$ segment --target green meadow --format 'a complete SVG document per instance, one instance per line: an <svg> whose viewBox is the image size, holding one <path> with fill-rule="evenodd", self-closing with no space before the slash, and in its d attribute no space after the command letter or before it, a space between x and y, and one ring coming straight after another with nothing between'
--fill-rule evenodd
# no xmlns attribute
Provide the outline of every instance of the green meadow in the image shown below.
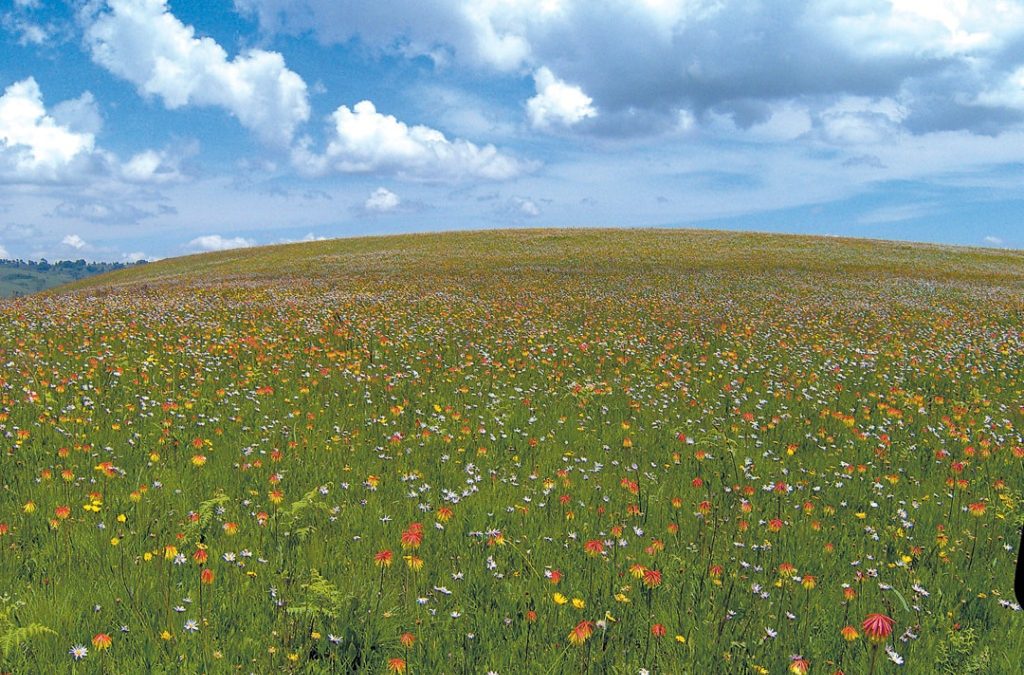
<svg viewBox="0 0 1024 675"><path fill-rule="evenodd" d="M40 294L0 301L0 672L153 673L883 673L1020 673L1024 622L1012 592L1024 492L1024 253L876 241L681 230L515 230L373 237L245 249L171 259L93 277Z"/></svg>

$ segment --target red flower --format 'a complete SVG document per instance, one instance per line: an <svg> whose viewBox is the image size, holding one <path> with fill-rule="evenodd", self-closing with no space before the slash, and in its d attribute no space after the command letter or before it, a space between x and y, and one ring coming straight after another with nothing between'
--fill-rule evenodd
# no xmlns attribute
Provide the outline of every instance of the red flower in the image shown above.
<svg viewBox="0 0 1024 675"><path fill-rule="evenodd" d="M570 632L567 639L574 645L579 646L585 643L591 636L593 632L593 623L585 620L575 626Z"/></svg>
<svg viewBox="0 0 1024 675"><path fill-rule="evenodd" d="M663 624L657 623L651 626L651 634L655 637L660 638L665 636L667 632L666 628Z"/></svg>
<svg viewBox="0 0 1024 675"><path fill-rule="evenodd" d="M649 588L654 588L658 586L662 583L662 574L660 571L652 569L646 569L643 575L643 584Z"/></svg>
<svg viewBox="0 0 1024 675"><path fill-rule="evenodd" d="M589 555L593 557L598 557L604 552L604 544L598 539L590 539L584 545L584 551Z"/></svg>
<svg viewBox="0 0 1024 675"><path fill-rule="evenodd" d="M393 560L393 553L389 550L385 549L378 552L374 557L375 564L380 567L390 567Z"/></svg>
<svg viewBox="0 0 1024 675"><path fill-rule="evenodd" d="M886 615L878 613L873 613L868 615L862 625L863 632L872 642L883 642L892 634L894 626L894 620Z"/></svg>

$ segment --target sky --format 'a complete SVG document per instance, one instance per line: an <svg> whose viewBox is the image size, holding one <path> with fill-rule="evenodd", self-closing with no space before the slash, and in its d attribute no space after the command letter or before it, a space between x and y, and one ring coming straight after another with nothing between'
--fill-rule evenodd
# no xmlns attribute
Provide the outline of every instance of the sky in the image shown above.
<svg viewBox="0 0 1024 675"><path fill-rule="evenodd" d="M1024 0L188 0L0 0L0 257L132 261L244 246L367 234L507 227L709 227L1024 248Z"/></svg>

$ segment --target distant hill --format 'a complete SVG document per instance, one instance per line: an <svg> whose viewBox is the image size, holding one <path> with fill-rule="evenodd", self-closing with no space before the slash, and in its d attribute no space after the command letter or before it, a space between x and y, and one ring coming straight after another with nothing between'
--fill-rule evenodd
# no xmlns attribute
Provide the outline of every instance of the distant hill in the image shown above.
<svg viewBox="0 0 1024 675"><path fill-rule="evenodd" d="M75 261L65 260L51 263L45 260L35 261L12 260L2 259L0 263L0 297L10 297L23 296L96 275L144 264L146 260L128 264L122 263L86 262L83 258Z"/></svg>
<svg viewBox="0 0 1024 675"><path fill-rule="evenodd" d="M976 281L1024 288L1024 251L861 239L685 229L584 229L538 230L516 229L448 232L348 238L237 249L169 258L74 282L58 292L111 291L120 287L182 285L205 289L219 283L316 282L372 284L400 277L416 284L426 277L445 279L507 275L545 274L550 276L641 273L678 275L699 272L741 275L756 273L803 276L918 279L937 281Z"/></svg>

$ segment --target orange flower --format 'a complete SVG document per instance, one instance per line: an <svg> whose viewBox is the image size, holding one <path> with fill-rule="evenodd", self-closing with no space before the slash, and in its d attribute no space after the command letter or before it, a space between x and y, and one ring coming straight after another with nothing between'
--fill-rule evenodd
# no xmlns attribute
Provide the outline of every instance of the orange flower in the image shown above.
<svg viewBox="0 0 1024 675"><path fill-rule="evenodd" d="M102 651L111 647L112 639L107 633L97 633L92 639L92 644L97 651Z"/></svg>
<svg viewBox="0 0 1024 675"><path fill-rule="evenodd" d="M657 623L651 626L651 632L652 636L659 638L666 636L667 630L663 624Z"/></svg>
<svg viewBox="0 0 1024 675"><path fill-rule="evenodd" d="M378 552L374 557L375 564L379 567L390 567L393 560L393 553L389 550L385 549Z"/></svg>
<svg viewBox="0 0 1024 675"><path fill-rule="evenodd" d="M770 532L778 532L782 529L784 524L782 520L778 518L774 518L769 520L767 526Z"/></svg>
<svg viewBox="0 0 1024 675"><path fill-rule="evenodd" d="M62 520L66 519L70 516L71 510L69 506L64 505L56 507L55 512L56 517Z"/></svg>
<svg viewBox="0 0 1024 675"><path fill-rule="evenodd" d="M841 629L841 634L844 639L851 642L857 640L860 636L859 632L853 627L848 625Z"/></svg>
<svg viewBox="0 0 1024 675"><path fill-rule="evenodd" d="M414 634L410 632L405 632L400 635L399 642L407 649L412 647L415 642L416 638Z"/></svg>
<svg viewBox="0 0 1024 675"><path fill-rule="evenodd" d="M980 517L984 515L986 508L986 502L974 502L969 505L968 509L971 515L975 517Z"/></svg>
<svg viewBox="0 0 1024 675"><path fill-rule="evenodd" d="M572 645L580 646L584 644L591 636L593 632L593 623L585 620L578 623L568 634L568 639Z"/></svg>
<svg viewBox="0 0 1024 675"><path fill-rule="evenodd" d="M794 675L805 675L809 672L810 664L808 660L799 655L794 655L791 660L788 671Z"/></svg>
<svg viewBox="0 0 1024 675"><path fill-rule="evenodd" d="M442 507L437 510L436 515L436 520L442 523L448 522L452 516L453 512L450 508L446 507Z"/></svg>
<svg viewBox="0 0 1024 675"><path fill-rule="evenodd" d="M661 585L662 581L662 574L659 570L649 569L644 572L642 583L648 588L654 588Z"/></svg>
<svg viewBox="0 0 1024 675"><path fill-rule="evenodd" d="M208 551L204 548L198 548L193 555L193 560L198 564L202 565L207 561L208 557Z"/></svg>
<svg viewBox="0 0 1024 675"><path fill-rule="evenodd" d="M868 615L862 625L862 629L872 642L880 642L884 641L892 634L894 626L894 620L886 615L878 613L873 613Z"/></svg>
<svg viewBox="0 0 1024 675"><path fill-rule="evenodd" d="M604 546L600 539L590 539L584 545L584 550L590 557L599 557L604 551Z"/></svg>
<svg viewBox="0 0 1024 675"><path fill-rule="evenodd" d="M398 674L400 675L406 672L406 663L404 659L396 657L389 659L387 667L389 672Z"/></svg>
<svg viewBox="0 0 1024 675"><path fill-rule="evenodd" d="M232 536L236 534L238 530L238 526L237 523L231 522L227 522L223 524L223 530L227 535Z"/></svg>
<svg viewBox="0 0 1024 675"><path fill-rule="evenodd" d="M200 454L196 454L191 459L191 463L196 467L201 467L205 465L207 461L207 456Z"/></svg>
<svg viewBox="0 0 1024 675"><path fill-rule="evenodd" d="M811 590L815 588L816 584L816 577L809 575L804 575L802 579L802 586L807 590Z"/></svg>
<svg viewBox="0 0 1024 675"><path fill-rule="evenodd" d="M414 529L411 525L410 528L404 531L401 536L401 544L403 549L418 549L422 543L423 537L423 533L421 529Z"/></svg>
<svg viewBox="0 0 1024 675"><path fill-rule="evenodd" d="M215 575L212 569L208 568L204 568L200 574L200 580L202 584L208 585L212 585L214 581Z"/></svg>

